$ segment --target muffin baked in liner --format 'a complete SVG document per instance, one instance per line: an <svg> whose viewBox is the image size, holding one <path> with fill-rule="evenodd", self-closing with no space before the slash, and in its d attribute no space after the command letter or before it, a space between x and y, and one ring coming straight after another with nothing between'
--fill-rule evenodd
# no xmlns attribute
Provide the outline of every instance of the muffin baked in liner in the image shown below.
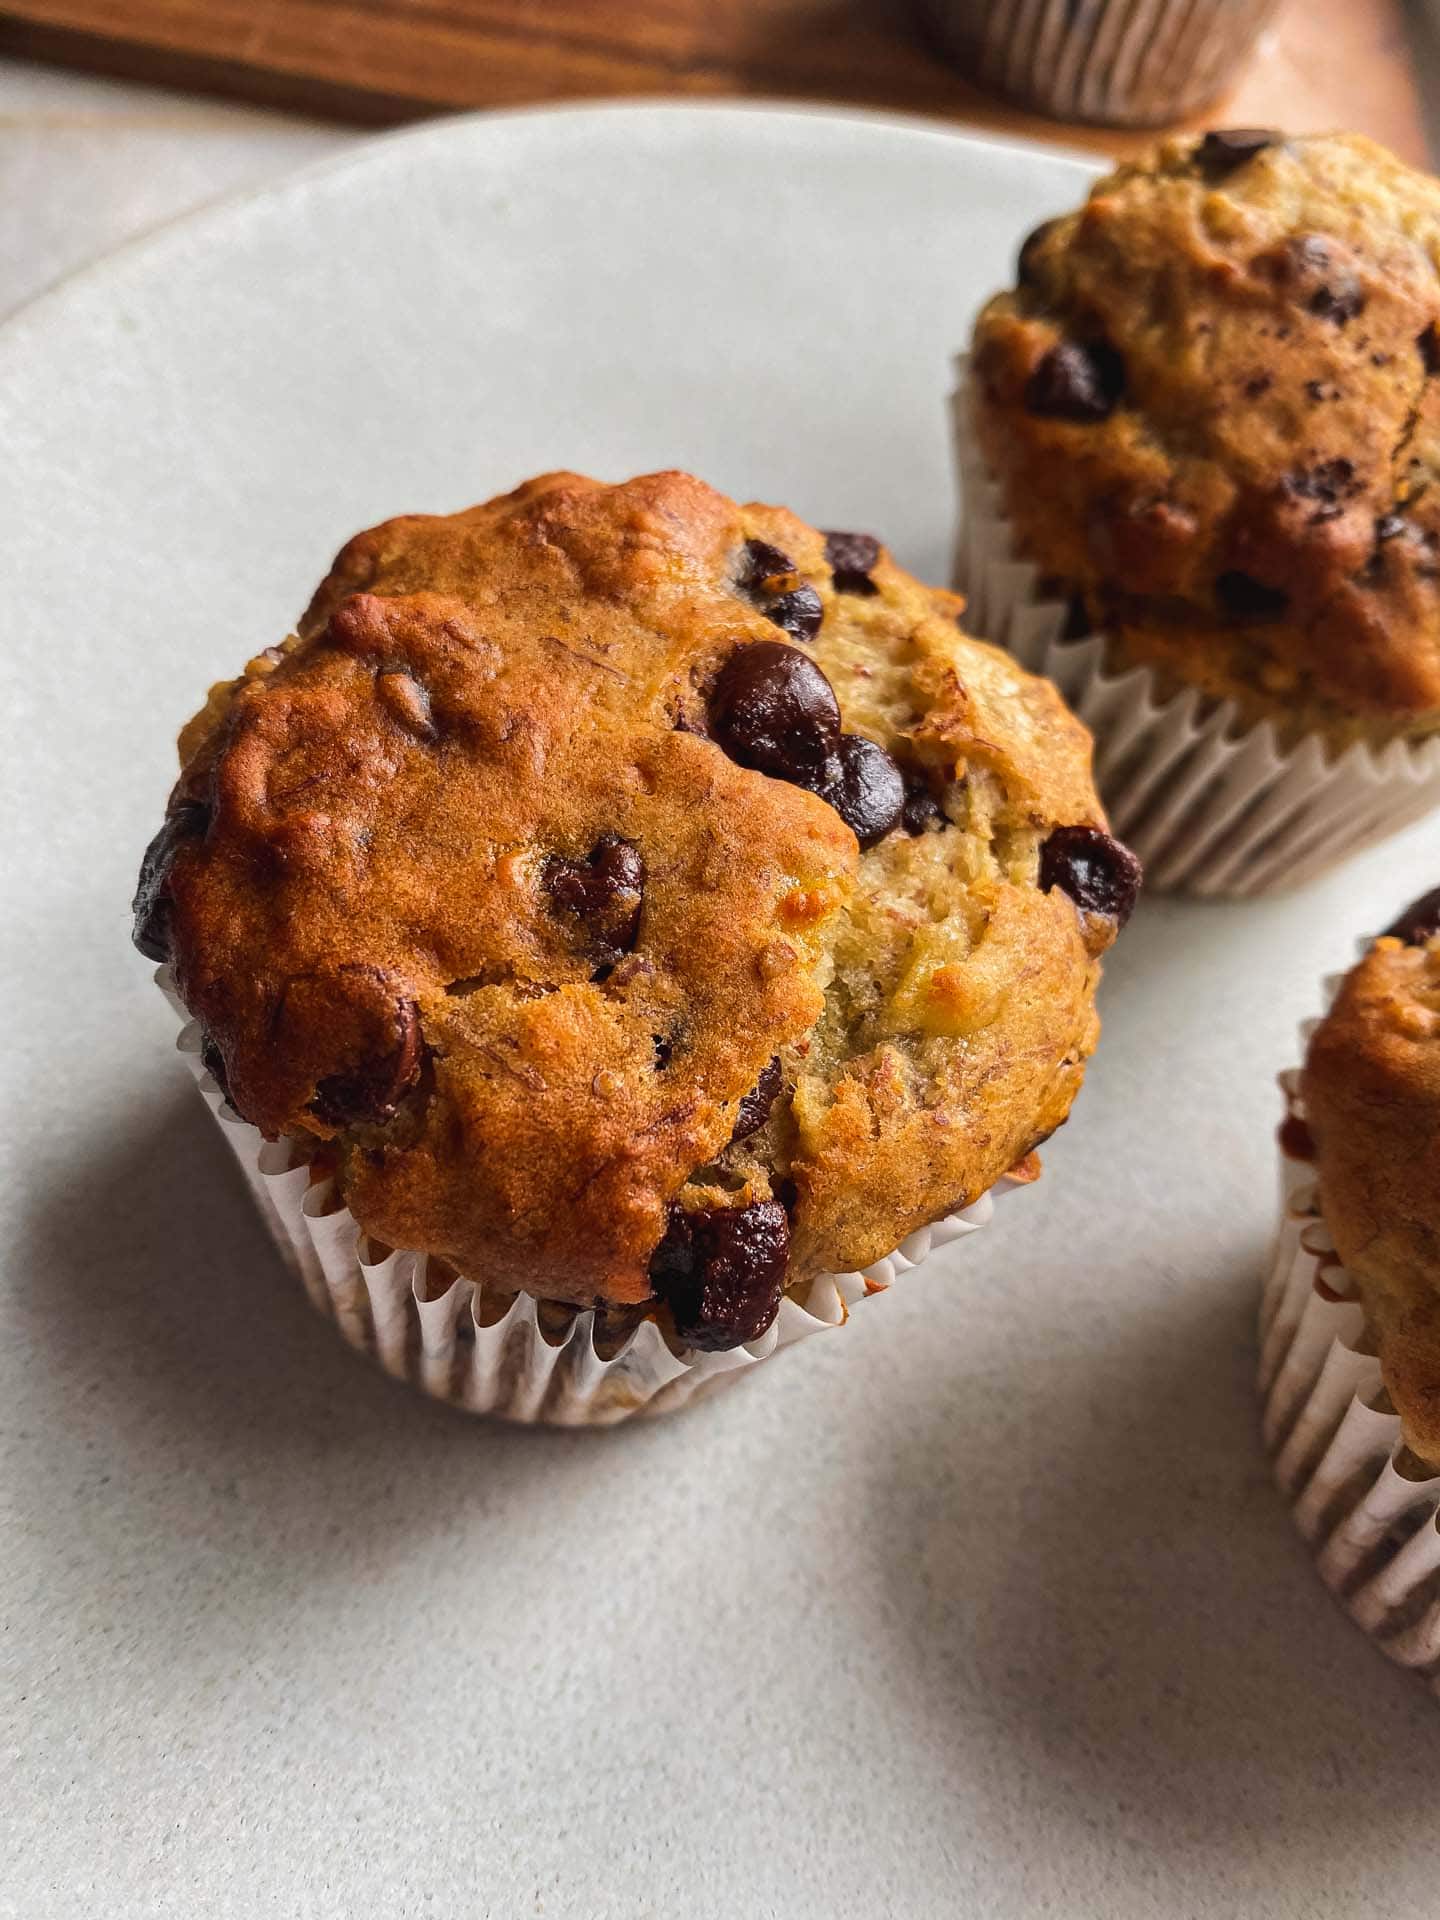
<svg viewBox="0 0 1440 1920"><path fill-rule="evenodd" d="M1140 865L1107 831L1089 774L1090 740L1053 688L959 628L960 601L903 573L872 535L819 530L671 471L612 486L554 473L455 516L402 516L349 541L291 637L218 686L180 738L181 776L140 867L134 939L197 1024L187 1041L212 1100L255 1130L226 1127L291 1258L352 1339L480 1410L582 1421L670 1403L827 1323L942 1241L985 1219L997 1184L1032 1177L1032 1151L1066 1119L1096 1039L1098 963L1135 903Z"/></svg>
<svg viewBox="0 0 1440 1920"><path fill-rule="evenodd" d="M1378 748L1359 740L1336 754L1316 734L1282 745L1269 721L1247 726L1234 705L1193 689L1168 693L1150 666L1111 670L1105 634L1074 631L1070 601L1045 597L1039 566L1019 556L1015 530L973 430L969 354L958 356L951 424L962 499L954 566L956 588L967 597L967 626L1003 645L1027 668L1052 680L1095 737L1094 777L1114 830L1144 862L1148 886L1206 896L1256 897L1305 883L1440 806L1440 737L1418 742L1396 739Z"/></svg>
<svg viewBox="0 0 1440 1920"><path fill-rule="evenodd" d="M723 1352L683 1347L649 1314L610 1340L595 1312L518 1293L497 1293L416 1251L376 1246L338 1197L333 1179L319 1176L290 1139L268 1142L229 1105L202 1062L200 1030L174 992L168 969L160 968L156 982L183 1023L176 1046L244 1175L273 1242L317 1311L334 1322L343 1339L393 1376L462 1411L530 1424L576 1427L614 1425L633 1416L669 1413L749 1373L759 1362L815 1333L846 1324L851 1307L920 1266L932 1253L989 1225L997 1197L1029 1182L1006 1178L972 1205L922 1228L863 1272L817 1276L801 1301L787 1293L774 1320L758 1340Z"/></svg>
<svg viewBox="0 0 1440 1920"><path fill-rule="evenodd" d="M1440 1479L1404 1445L1401 1421L1387 1395L1356 1282L1341 1262L1321 1212L1321 1186L1310 1155L1298 1069L1281 1075L1287 1118L1280 1132L1281 1220L1262 1297L1260 1318L1263 1436L1276 1479L1324 1582L1351 1618L1392 1661L1425 1676L1440 1699ZM1324 983L1327 1006L1341 984L1338 975ZM1304 1044L1319 1022L1311 1020L1300 1031Z"/></svg>

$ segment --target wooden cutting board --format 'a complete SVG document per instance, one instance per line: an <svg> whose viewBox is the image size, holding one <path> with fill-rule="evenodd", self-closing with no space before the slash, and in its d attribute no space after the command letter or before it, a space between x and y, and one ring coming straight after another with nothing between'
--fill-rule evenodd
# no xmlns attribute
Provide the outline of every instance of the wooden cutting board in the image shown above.
<svg viewBox="0 0 1440 1920"><path fill-rule="evenodd" d="M498 0L0 0L0 50L366 122L389 122L439 110L633 94L758 95L845 102L943 115L983 128L1124 151L1145 138L1048 122L981 95L928 48L903 0ZM1202 117L1207 124L1278 124L1297 132L1342 126L1368 132L1411 160L1424 161L1425 144L1400 0L1291 0L1228 100Z"/></svg>

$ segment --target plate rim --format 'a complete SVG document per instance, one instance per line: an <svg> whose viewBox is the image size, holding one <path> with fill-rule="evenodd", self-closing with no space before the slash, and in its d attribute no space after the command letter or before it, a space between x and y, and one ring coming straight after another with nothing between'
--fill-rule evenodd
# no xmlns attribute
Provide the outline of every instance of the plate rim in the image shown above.
<svg viewBox="0 0 1440 1920"><path fill-rule="evenodd" d="M168 217L65 272L0 319L0 353L8 354L47 324L50 312L116 273L208 226L219 228L259 203L278 199L315 181L377 165L400 148L442 145L469 132L512 124L638 118L654 123L729 119L858 128L924 143L1055 162L1081 179L1101 177L1107 166L1105 156L1016 136L1000 139L931 114L775 98L717 98L683 101L667 95L637 95L575 102L546 102L438 116L361 137L355 144L246 187L227 192Z"/></svg>

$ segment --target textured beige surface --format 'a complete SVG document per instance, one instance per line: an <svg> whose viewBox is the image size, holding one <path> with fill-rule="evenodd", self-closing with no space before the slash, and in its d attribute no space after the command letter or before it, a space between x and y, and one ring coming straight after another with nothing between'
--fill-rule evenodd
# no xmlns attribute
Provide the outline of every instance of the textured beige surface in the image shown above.
<svg viewBox="0 0 1440 1920"><path fill-rule="evenodd" d="M941 577L954 516L939 395L972 306L1004 278L1017 234L1080 196L1078 175L1055 157L978 151L939 133L731 114L656 138L654 116L436 128L242 217L228 213L72 289L39 327L0 329L0 419L25 460L0 462L10 697L0 709L7 818L6 1044L0 1051L0 1660L6 1682L1 1904L22 1920L542 1914L544 1920L986 1918L1185 1920L1434 1920L1435 1700L1380 1659L1317 1588L1257 1447L1253 1331L1257 1275L1273 1225L1274 1082L1325 971L1433 875L1433 828L1407 835L1294 898L1245 907L1145 901L1105 966L1104 1041L1040 1184L991 1227L745 1385L663 1429L571 1438L468 1424L358 1364L298 1296L171 1046L174 1024L125 938L134 856L162 806L179 690L204 687L294 617L326 552L402 500L445 510L564 456L611 476L681 459L741 498L768 486L818 524L869 526L919 575Z"/></svg>

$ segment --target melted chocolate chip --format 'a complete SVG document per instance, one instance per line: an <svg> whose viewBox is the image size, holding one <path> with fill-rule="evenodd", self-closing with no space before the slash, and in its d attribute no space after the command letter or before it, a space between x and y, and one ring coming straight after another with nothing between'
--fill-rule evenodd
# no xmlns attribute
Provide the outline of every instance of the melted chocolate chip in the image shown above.
<svg viewBox="0 0 1440 1920"><path fill-rule="evenodd" d="M1285 484L1290 491L1300 497L1321 502L1327 505L1336 505L1360 490L1355 481L1355 469L1352 461L1342 456L1319 462L1309 468L1298 470L1287 476Z"/></svg>
<svg viewBox="0 0 1440 1920"><path fill-rule="evenodd" d="M740 585L766 618L803 643L812 640L822 624L823 606L818 592L809 583L799 580L794 563L784 552L768 542L753 540L746 542L740 576Z"/></svg>
<svg viewBox="0 0 1440 1920"><path fill-rule="evenodd" d="M1107 418L1114 410L1124 389L1124 363L1117 350L1102 342L1062 341L1045 354L1027 381L1023 404L1034 415L1089 423Z"/></svg>
<svg viewBox="0 0 1440 1920"><path fill-rule="evenodd" d="M834 587L837 592L869 596L877 593L878 589L870 576L880 557L880 544L874 537L863 533L827 532L825 536L825 557L832 570Z"/></svg>
<svg viewBox="0 0 1440 1920"><path fill-rule="evenodd" d="M820 668L796 649L777 642L756 642L737 649L729 658L716 681L709 707L712 734L737 763L774 776L810 786L824 775L840 736L840 713L832 687Z"/></svg>
<svg viewBox="0 0 1440 1920"><path fill-rule="evenodd" d="M943 825L945 817L941 806L931 787L928 776L922 769L910 767L903 770L905 795L900 821L908 835L917 836L925 832L933 825Z"/></svg>
<svg viewBox="0 0 1440 1920"><path fill-rule="evenodd" d="M792 583L796 570L793 560L774 544L755 539L745 542L740 582L746 591L761 597L783 590Z"/></svg>
<svg viewBox="0 0 1440 1920"><path fill-rule="evenodd" d="M582 922L590 948L602 966L611 965L634 946L639 928L645 876L644 860L635 846L611 833L600 838L585 862L553 857L546 863L545 882L554 904Z"/></svg>
<svg viewBox="0 0 1440 1920"><path fill-rule="evenodd" d="M1229 570L1219 575L1216 581L1216 593L1222 609L1233 618L1257 621L1279 619L1288 609L1289 597L1285 590L1269 586L1243 571Z"/></svg>
<svg viewBox="0 0 1440 1920"><path fill-rule="evenodd" d="M1058 887L1070 896L1079 907L1113 918L1120 927L1130 918L1142 883L1143 871L1140 861L1129 849L1099 828L1075 825L1054 829L1041 849L1039 883L1044 892Z"/></svg>
<svg viewBox="0 0 1440 1920"><path fill-rule="evenodd" d="M325 1124L339 1128L381 1124L393 1117L400 1098L420 1075L422 1041L418 1007L412 999L398 999L394 1008L395 1045L382 1055L345 1072L324 1077L317 1083L311 1109Z"/></svg>
<svg viewBox="0 0 1440 1920"><path fill-rule="evenodd" d="M1022 242L1017 259L1017 283L1023 287L1036 288L1039 284L1038 256L1043 243L1059 224L1058 220L1052 219L1039 224Z"/></svg>
<svg viewBox="0 0 1440 1920"><path fill-rule="evenodd" d="M736 649L720 673L709 701L711 735L737 763L807 788L830 804L854 831L863 849L872 846L898 823L904 803L904 785L897 765L885 750L859 736L841 734L838 702L826 676L805 654L779 643L760 642Z"/></svg>
<svg viewBox="0 0 1440 1920"><path fill-rule="evenodd" d="M781 1089L782 1075L780 1060L777 1055L766 1066L755 1086L741 1101L730 1144L734 1144L751 1136L767 1122L771 1108Z"/></svg>
<svg viewBox="0 0 1440 1920"><path fill-rule="evenodd" d="M806 582L767 603L762 609L766 618L796 639L806 643L812 640L820 628L823 615L823 605L817 590Z"/></svg>
<svg viewBox="0 0 1440 1920"><path fill-rule="evenodd" d="M1440 372L1440 324L1431 321L1418 335L1416 343L1426 375L1433 376Z"/></svg>
<svg viewBox="0 0 1440 1920"><path fill-rule="evenodd" d="M893 758L882 748L862 736L844 734L818 778L802 782L834 808L858 838L862 851L871 847L888 834L900 821L905 801L904 781Z"/></svg>
<svg viewBox="0 0 1440 1920"><path fill-rule="evenodd" d="M671 1209L667 1232L651 1261L651 1279L657 1295L669 1305L680 1339L704 1351L727 1350L759 1338L774 1320L783 1294L789 1247L789 1224L784 1208L772 1199L741 1208Z"/></svg>
<svg viewBox="0 0 1440 1920"><path fill-rule="evenodd" d="M1259 153L1277 142L1279 136L1272 131L1263 129L1230 129L1208 131L1193 150L1193 160L1207 179L1214 180L1227 176Z"/></svg>
<svg viewBox="0 0 1440 1920"><path fill-rule="evenodd" d="M171 906L168 881L176 854L187 841L201 838L209 827L210 809L197 801L181 800L172 805L163 824L144 852L132 906L133 918L132 941L142 956L162 964L170 958Z"/></svg>
<svg viewBox="0 0 1440 1920"><path fill-rule="evenodd" d="M1412 902L1384 931L1384 937L1392 937L1412 946L1424 945L1440 931L1440 887L1436 887Z"/></svg>

